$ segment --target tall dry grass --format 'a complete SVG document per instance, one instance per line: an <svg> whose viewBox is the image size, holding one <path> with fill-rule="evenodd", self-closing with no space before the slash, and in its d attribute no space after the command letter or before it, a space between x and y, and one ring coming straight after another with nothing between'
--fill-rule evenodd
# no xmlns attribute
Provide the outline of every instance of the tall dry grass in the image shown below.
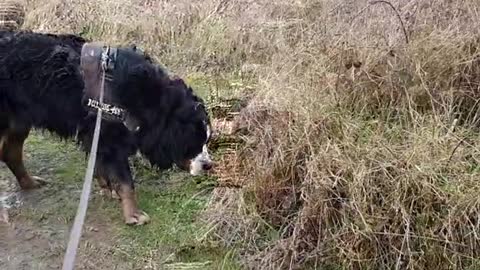
<svg viewBox="0 0 480 270"><path fill-rule="evenodd" d="M276 36L270 40L272 53L260 72L257 96L254 104L245 110L241 121L247 130L246 143L233 161L225 161L227 168L234 171L246 186L241 190L217 190L217 196L212 200L208 225L215 230L213 236L227 244L247 246L246 265L255 269L303 269L307 267L322 269L326 267L346 269L475 269L479 267L480 245L480 204L477 157L478 104L480 81L479 3L472 1L393 1L393 8L382 1L369 4L365 1L308 1L284 3L284 10L268 14ZM265 9L272 11L271 3L264 2Z"/></svg>
<svg viewBox="0 0 480 270"><path fill-rule="evenodd" d="M117 43L136 42L172 69L183 74L199 73L208 78L227 77L240 79L236 86L255 85L255 97L239 118L243 133L244 144L221 160L220 181L236 182L232 188L217 188L205 215L206 231L201 238L240 248L244 266L255 269L477 269L480 265L480 197L478 137L480 73L480 2L473 0L456 1L440 0L405 1L327 0L238 0L234 1L214 0L173 1L147 0L48 1L28 0L29 10L24 27L41 31L81 33L88 37Z"/></svg>

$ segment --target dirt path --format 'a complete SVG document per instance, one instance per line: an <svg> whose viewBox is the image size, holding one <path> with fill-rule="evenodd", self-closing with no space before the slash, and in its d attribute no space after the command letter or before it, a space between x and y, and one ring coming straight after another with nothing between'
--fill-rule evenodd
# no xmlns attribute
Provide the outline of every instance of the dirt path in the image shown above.
<svg viewBox="0 0 480 270"><path fill-rule="evenodd" d="M78 202L79 190L73 185L62 190L56 189L50 185L39 190L27 192L16 191L11 188L3 192L3 213L8 215L8 223L4 222L0 223L0 269L24 270L37 269L61 269L63 258L68 237L71 218L75 211L73 202ZM101 207L95 207L108 202L95 193L92 202L93 207L90 208L77 260L78 269L135 269L125 261L122 261L117 253L121 251L118 247L119 240L115 238L114 228L111 221L103 214ZM2 177L0 181L4 187L11 181ZM6 172L6 168L2 166L1 170Z"/></svg>

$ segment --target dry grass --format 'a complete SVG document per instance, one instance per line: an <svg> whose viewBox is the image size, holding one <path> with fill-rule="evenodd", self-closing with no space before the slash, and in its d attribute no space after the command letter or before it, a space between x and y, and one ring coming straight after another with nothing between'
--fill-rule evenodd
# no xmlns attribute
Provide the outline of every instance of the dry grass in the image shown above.
<svg viewBox="0 0 480 270"><path fill-rule="evenodd" d="M23 5L22 1L14 0L5 0L0 2L0 29L9 29L11 30L19 28L23 23L23 19L24 15Z"/></svg>
<svg viewBox="0 0 480 270"><path fill-rule="evenodd" d="M479 22L475 19L480 11L480 4L473 1L451 3L447 1L392 2L406 26L404 32L395 12L384 3L369 5L364 1L308 1L301 3L290 3L289 8L270 15L277 35L272 41L270 60L260 73L257 98L240 120L247 130L246 144L235 160L226 162L231 167L236 165L246 183L242 195L235 191L225 191L212 200L210 224L214 224L218 238L231 245L235 242L247 248L246 265L255 269L337 268L354 269L476 269L480 253L480 208L477 141L478 99L480 80ZM274 8L265 3L265 9Z"/></svg>
<svg viewBox="0 0 480 270"><path fill-rule="evenodd" d="M478 137L480 74L480 4L477 0L451 1L447 0L391 1L392 7L382 1L349 0L345 1L323 0L252 0L108 1L51 1L30 0L25 27L46 31L82 33L87 36L118 43L135 42L143 46L169 67L183 75L198 74L210 85L218 83L218 78L235 79L235 89L242 90L254 84L257 94L242 115L244 145L222 161L221 180L234 187L220 187L215 191L206 216L207 232L201 238L242 248L245 266L257 269L326 269L475 269L480 267L480 197Z"/></svg>

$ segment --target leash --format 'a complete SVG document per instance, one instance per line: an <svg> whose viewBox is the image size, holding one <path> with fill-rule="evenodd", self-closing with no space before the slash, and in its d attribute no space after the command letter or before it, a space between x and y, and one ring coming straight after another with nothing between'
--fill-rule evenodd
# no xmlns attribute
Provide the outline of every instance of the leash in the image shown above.
<svg viewBox="0 0 480 270"><path fill-rule="evenodd" d="M97 112L95 128L86 172L79 205L75 219L71 230L68 244L62 267L63 270L73 270L77 251L86 214L90 194L96 160L99 138L101 128L102 110L100 107ZM99 103L103 105L103 100L106 71L108 67L108 62L109 46L102 54L101 61L102 76L99 99Z"/></svg>

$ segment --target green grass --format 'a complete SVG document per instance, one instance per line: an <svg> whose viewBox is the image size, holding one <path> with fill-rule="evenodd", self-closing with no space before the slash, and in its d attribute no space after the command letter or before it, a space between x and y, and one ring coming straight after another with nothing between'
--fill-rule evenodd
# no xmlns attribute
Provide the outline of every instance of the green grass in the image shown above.
<svg viewBox="0 0 480 270"><path fill-rule="evenodd" d="M199 243L196 239L200 230L200 224L196 222L197 215L204 207L208 199L209 188L204 186L205 181L211 181L207 178L191 179L182 173L171 171L160 175L163 179L158 182L152 179L144 181L139 188L139 206L150 215L152 219L151 223L147 226L138 227L134 229L123 227L121 232L127 241L133 241L131 256L140 257L145 257L153 250L162 250L166 256L160 259L169 263L192 263L197 262L201 263L210 262L212 269L233 269L231 268L221 268L225 259L229 260L228 265L235 265L228 250L222 248L203 243Z"/></svg>
<svg viewBox="0 0 480 270"><path fill-rule="evenodd" d="M144 162L135 158L132 162L140 208L152 218L148 225L131 227L124 224L118 202L100 197L96 193L92 194L86 218L94 222L98 215L102 215L102 219L111 221L111 237L120 239L117 244L123 251L116 254L126 261L141 266L146 260L159 265L171 265L173 270L177 266L183 269L226 269L238 269L235 252L206 242L201 242L197 240L201 225L197 220L198 215L204 208L215 180L208 177L192 177L175 169L160 172L145 166ZM77 209L79 191L82 187L86 164L85 156L73 142L63 142L46 133L32 132L26 143L26 166L33 175L38 175L52 182L40 192L36 201L36 205L20 208L17 218L18 221L47 226L58 222L71 226ZM13 179L6 167L0 174L2 179ZM93 193L98 190L94 181ZM84 226L89 225L88 220Z"/></svg>

